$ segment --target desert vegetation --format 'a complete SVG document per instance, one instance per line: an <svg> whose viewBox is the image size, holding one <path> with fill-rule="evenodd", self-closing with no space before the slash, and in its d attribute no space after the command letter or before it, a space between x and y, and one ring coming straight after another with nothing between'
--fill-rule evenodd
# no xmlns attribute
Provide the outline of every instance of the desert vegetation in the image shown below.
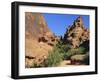
<svg viewBox="0 0 100 81"><path fill-rule="evenodd" d="M85 64L89 64L89 59L88 55L89 57L89 53L84 47L72 48L71 49L71 45L67 44L69 45L65 45L64 43L61 42L63 41L59 41L54 47L52 51L49 51L49 54L46 62L48 63L45 63L49 65L46 65L50 67L53 66L59 66L60 62L64 60L68 61L66 60L75 61L76 61L76 65L78 61L79 62L81 63L78 63L82 65ZM72 65L73 64L71 61L69 65ZM75 56L76 55L78 56Z"/></svg>

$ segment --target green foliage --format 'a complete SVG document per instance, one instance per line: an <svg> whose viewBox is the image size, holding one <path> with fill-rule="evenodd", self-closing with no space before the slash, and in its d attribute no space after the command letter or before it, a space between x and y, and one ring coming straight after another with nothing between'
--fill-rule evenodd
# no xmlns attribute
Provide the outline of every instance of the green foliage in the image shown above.
<svg viewBox="0 0 100 81"><path fill-rule="evenodd" d="M59 65L60 62L65 59L71 59L69 58L73 55L80 54L86 54L85 48L83 47L75 48L71 48L71 45L67 44L68 45L64 44L62 43L64 42L59 41L54 47L52 51L49 51L49 53L48 57L46 61L47 66L51 67L49 66L55 66Z"/></svg>
<svg viewBox="0 0 100 81"><path fill-rule="evenodd" d="M81 47L77 48L74 48L70 49L65 53L64 54L64 58L67 59L71 59L69 58L73 55L80 54L84 54L85 52L85 48Z"/></svg>
<svg viewBox="0 0 100 81"><path fill-rule="evenodd" d="M57 43L55 47L57 47L60 51L62 53L67 52L71 47L71 45L67 44L68 45L64 44L63 45L63 41L62 43L61 41Z"/></svg>
<svg viewBox="0 0 100 81"><path fill-rule="evenodd" d="M54 50L49 52L49 57L48 55L47 63L49 67L52 66L57 66L60 62L61 60L62 62L63 55L59 52L59 48L58 51L56 47Z"/></svg>
<svg viewBox="0 0 100 81"><path fill-rule="evenodd" d="M33 60L32 65L30 68L32 68L39 67L38 63Z"/></svg>
<svg viewBox="0 0 100 81"><path fill-rule="evenodd" d="M86 56L83 62L84 64L89 65L89 51L88 53L87 51Z"/></svg>
<svg viewBox="0 0 100 81"><path fill-rule="evenodd" d="M46 65L47 63L47 66L56 66L64 59L64 55L66 52L66 51L70 49L70 45L65 45L60 41L53 47L55 48L51 51L49 51L49 55L47 59L46 63L47 61Z"/></svg>

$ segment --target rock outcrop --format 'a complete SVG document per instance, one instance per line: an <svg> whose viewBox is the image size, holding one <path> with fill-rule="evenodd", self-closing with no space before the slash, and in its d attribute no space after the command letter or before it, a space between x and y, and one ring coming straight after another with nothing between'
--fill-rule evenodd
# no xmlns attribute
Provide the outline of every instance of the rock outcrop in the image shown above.
<svg viewBox="0 0 100 81"><path fill-rule="evenodd" d="M84 64L89 65L89 55L87 54L76 54L78 55L73 55L71 58L71 64L79 65Z"/></svg>
<svg viewBox="0 0 100 81"><path fill-rule="evenodd" d="M27 37L31 36L32 38L37 39L39 39L37 38L41 35L45 35L44 34L51 31L48 29L48 28L44 18L41 13L36 13L26 12L25 15L25 27L26 37ZM31 34L32 35L30 35L30 34Z"/></svg>
<svg viewBox="0 0 100 81"><path fill-rule="evenodd" d="M50 50L52 50L52 48L56 43L59 39L60 38L58 38L52 33L48 27L44 18L42 14L41 13L37 13L25 12L25 64L27 69L27 67L31 68L29 67L39 66L37 67L41 66L41 64L47 57L49 49Z"/></svg>
<svg viewBox="0 0 100 81"><path fill-rule="evenodd" d="M72 48L74 48L78 47L84 43L84 42L89 41L89 34L89 29L86 29L84 26L83 21L81 16L79 16L73 23L72 25L67 28L69 29L67 29L65 34L64 35L64 40L63 38L64 43L68 43L72 45ZM89 45L89 42L88 43L87 45Z"/></svg>

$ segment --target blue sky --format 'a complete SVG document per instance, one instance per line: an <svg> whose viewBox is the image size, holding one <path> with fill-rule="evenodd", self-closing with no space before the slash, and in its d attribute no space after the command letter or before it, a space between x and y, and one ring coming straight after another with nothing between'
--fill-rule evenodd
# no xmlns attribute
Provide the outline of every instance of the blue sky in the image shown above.
<svg viewBox="0 0 100 81"><path fill-rule="evenodd" d="M65 32L67 27L72 24L75 19L79 16L80 16L80 15L66 14L55 14L47 13L43 13L43 15L50 30L54 33L56 34L54 35L61 36L62 35L63 36ZM87 15L81 15L82 16L84 25L86 28L89 28L89 16Z"/></svg>

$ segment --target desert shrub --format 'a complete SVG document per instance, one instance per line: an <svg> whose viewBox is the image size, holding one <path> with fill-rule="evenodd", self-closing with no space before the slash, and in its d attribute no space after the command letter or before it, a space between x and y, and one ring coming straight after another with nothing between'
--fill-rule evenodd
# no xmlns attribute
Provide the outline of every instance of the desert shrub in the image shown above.
<svg viewBox="0 0 100 81"><path fill-rule="evenodd" d="M89 52L87 52L85 58L83 62L84 64L89 65Z"/></svg>
<svg viewBox="0 0 100 81"><path fill-rule="evenodd" d="M85 52L85 48L81 47L77 48L73 48L69 49L65 54L64 52L64 58L66 59L70 59L71 56L77 54L84 54Z"/></svg>
<svg viewBox="0 0 100 81"><path fill-rule="evenodd" d="M46 63L48 67L49 65L49 67L52 66L57 66L60 62L61 60L62 62L63 55L59 52L60 51L56 49L58 48L54 49L54 50L49 52L49 55L46 62L48 63Z"/></svg>
<svg viewBox="0 0 100 81"><path fill-rule="evenodd" d="M54 47L52 51L49 51L49 54L46 62L47 66L57 66L64 58L64 56L67 50L71 48L70 47L69 45L64 45L63 42L59 41Z"/></svg>
<svg viewBox="0 0 100 81"><path fill-rule="evenodd" d="M59 41L56 45L56 46L59 50L61 53L67 52L71 47L71 45L67 44L68 45L65 44L61 41Z"/></svg>
<svg viewBox="0 0 100 81"><path fill-rule="evenodd" d="M32 66L29 68L37 68L45 66L44 65L44 63L42 62L38 62L35 60L32 61Z"/></svg>
<svg viewBox="0 0 100 81"><path fill-rule="evenodd" d="M47 66L50 66L48 67L52 66L56 66L63 60L70 59L71 56L77 54L85 54L85 48L83 47L75 48L71 48L71 45L67 44L63 44L62 40L61 42L60 40L54 47L52 51L49 51L49 53L48 57L46 61Z"/></svg>
<svg viewBox="0 0 100 81"><path fill-rule="evenodd" d="M30 68L34 68L39 67L38 63L33 60L32 65Z"/></svg>

